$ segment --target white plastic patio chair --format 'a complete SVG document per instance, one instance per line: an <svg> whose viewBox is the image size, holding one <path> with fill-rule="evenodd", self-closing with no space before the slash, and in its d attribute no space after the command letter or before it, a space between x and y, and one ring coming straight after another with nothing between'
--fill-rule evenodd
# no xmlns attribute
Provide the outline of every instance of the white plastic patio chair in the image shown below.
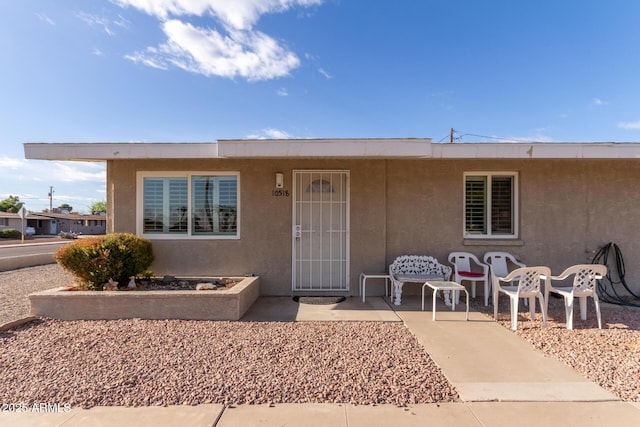
<svg viewBox="0 0 640 427"><path fill-rule="evenodd" d="M551 274L549 267L543 266L538 266L534 267L523 267L514 270L505 277L493 277L494 317L497 321L499 297L500 292L510 296L511 320L511 330L517 330L518 308L519 299L522 298L528 299L531 319L535 320L535 297L538 297L541 309L543 321L543 326L546 326L546 305L544 301L541 284L541 280L549 281ZM500 282L512 282L517 280L517 285L509 285L503 286Z"/></svg>
<svg viewBox="0 0 640 427"><path fill-rule="evenodd" d="M594 301L599 329L602 329L601 315L598 296L596 291L597 281L607 274L607 266L599 264L580 264L569 267L558 276L551 276L551 280L564 280L573 275L574 277L572 286L553 286L551 281L547 282L547 286L545 286L545 299L548 306L549 294L551 292L564 296L564 300L566 315L566 326L569 330L573 329L573 304L575 296L579 299L579 303L582 320L586 320L587 316L586 310L587 298L592 297Z"/></svg>
<svg viewBox="0 0 640 427"><path fill-rule="evenodd" d="M489 282L489 269L488 265L484 264L473 254L466 252L451 252L448 257L448 261L454 266L454 281L462 285L462 281L467 281L471 283L471 292L472 298L476 298L476 282L484 282L484 305L488 306ZM459 293L455 292L456 303L458 303Z"/></svg>
<svg viewBox="0 0 640 427"><path fill-rule="evenodd" d="M483 259L484 263L488 265L490 269L490 283L492 287L494 277L506 277L510 271L510 266L514 266L517 268L521 268L526 267L526 265L516 260L515 256L507 252L492 251L494 252L488 252L484 254ZM493 288L489 294L493 295Z"/></svg>

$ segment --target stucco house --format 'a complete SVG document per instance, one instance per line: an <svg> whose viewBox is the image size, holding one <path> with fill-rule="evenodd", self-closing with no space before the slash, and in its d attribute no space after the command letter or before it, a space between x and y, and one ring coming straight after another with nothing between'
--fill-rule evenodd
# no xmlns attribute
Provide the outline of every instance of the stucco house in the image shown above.
<svg viewBox="0 0 640 427"><path fill-rule="evenodd" d="M42 212L36 213L30 215L30 224L33 224L37 234L50 235L56 235L62 232L69 232L87 235L96 235L105 234L106 230L106 215L50 212Z"/></svg>
<svg viewBox="0 0 640 427"><path fill-rule="evenodd" d="M57 235L62 231L71 232L88 235L94 235L105 234L106 230L106 216L102 215L89 215L74 213L34 213L32 212L27 214L23 227L32 227L35 235ZM18 214L14 213L0 212L0 230L7 228L14 228L21 232L22 220Z"/></svg>
<svg viewBox="0 0 640 427"><path fill-rule="evenodd" d="M156 260L152 268L156 274L189 275L260 275L262 295L357 295L359 274L384 272L397 255L431 254L445 264L449 252L464 250L480 256L486 251L509 251L528 265L548 265L554 274L573 264L589 262L600 247L613 240L624 251L628 283L640 284L640 242L636 225L640 222L640 143L434 143L429 139L307 139L303 140L221 140L214 143L25 143L25 158L107 162L107 232L132 232L152 240ZM367 293L385 292L372 284Z"/></svg>
<svg viewBox="0 0 640 427"><path fill-rule="evenodd" d="M4 212L0 212L0 230L7 229L11 228L22 232L22 227L30 227L29 221L32 217L31 213L26 215L24 222L18 213Z"/></svg>

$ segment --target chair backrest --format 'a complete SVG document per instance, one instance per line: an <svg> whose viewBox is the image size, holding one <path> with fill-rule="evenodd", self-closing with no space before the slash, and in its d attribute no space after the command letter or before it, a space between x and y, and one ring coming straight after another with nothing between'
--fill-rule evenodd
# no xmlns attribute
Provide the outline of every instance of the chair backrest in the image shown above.
<svg viewBox="0 0 640 427"><path fill-rule="evenodd" d="M491 267L491 273L493 276L504 277L509 274L509 270L508 266L509 262L515 265L522 267L524 266L523 264L518 262L512 254L505 252L488 252L484 254L483 261Z"/></svg>
<svg viewBox="0 0 640 427"><path fill-rule="evenodd" d="M607 274L607 266L600 264L578 264L580 265L575 265L568 268L560 275L563 277L567 277L573 274L574 275L573 286L574 291L584 292L595 291L597 284L597 280L603 277Z"/></svg>
<svg viewBox="0 0 640 427"><path fill-rule="evenodd" d="M471 267L470 260L473 255L465 252L453 252L448 255L448 260L454 267L456 272L464 271L468 272L471 271Z"/></svg>
<svg viewBox="0 0 640 427"><path fill-rule="evenodd" d="M549 267L543 266L535 266L533 267L521 267L514 270L506 276L506 281L517 280L518 284L518 293L524 293L537 292L541 291L541 281L544 277L545 280L550 280L551 276L551 271Z"/></svg>

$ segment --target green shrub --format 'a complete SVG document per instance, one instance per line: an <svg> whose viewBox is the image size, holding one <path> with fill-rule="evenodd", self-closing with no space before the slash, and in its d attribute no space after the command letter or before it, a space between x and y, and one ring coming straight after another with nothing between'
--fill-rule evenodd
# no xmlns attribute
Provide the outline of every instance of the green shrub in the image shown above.
<svg viewBox="0 0 640 427"><path fill-rule="evenodd" d="M23 236L19 230L12 228L5 228L7 229L0 230L0 238L15 239L19 239Z"/></svg>
<svg viewBox="0 0 640 427"><path fill-rule="evenodd" d="M60 266L75 276L81 288L89 290L102 290L102 286L110 279L117 281L122 286L126 286L130 276L137 276L147 271L154 260L151 241L128 233L115 233L99 237L94 237L79 239L58 249L54 256Z"/></svg>

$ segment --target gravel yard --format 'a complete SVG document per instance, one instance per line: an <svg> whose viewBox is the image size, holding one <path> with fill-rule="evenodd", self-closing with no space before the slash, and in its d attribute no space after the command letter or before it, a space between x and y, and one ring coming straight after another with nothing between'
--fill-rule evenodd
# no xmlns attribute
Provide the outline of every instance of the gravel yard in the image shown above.
<svg viewBox="0 0 640 427"><path fill-rule="evenodd" d="M24 268L20 269L0 272L0 325L15 320L28 316L30 308L27 296L31 293L42 291L53 288L73 284L73 276L63 270L56 264L50 264L41 266Z"/></svg>
<svg viewBox="0 0 640 427"><path fill-rule="evenodd" d="M342 402L361 404L391 403L401 406L416 403L456 401L457 394L412 334L400 323L364 322L276 322L144 321L140 320L63 322L51 320L40 320L0 334L0 369L4 373L0 386L0 402L51 401L70 403L74 406L114 405L131 406L210 403L252 403ZM542 329L540 320L530 321L527 314L521 315L517 334L547 354L563 361L585 376L627 401L640 401L640 309L602 307L604 330L598 330L591 300L588 306L590 319L581 322L578 312L574 317L574 331L565 330L563 301L551 298L549 326ZM0 324L25 315L26 295L30 292L71 284L72 278L55 264L0 273L0 295L2 299ZM509 329L507 298L501 300L499 322ZM490 312L477 301L471 307L486 314ZM18 305L6 302L22 299Z"/></svg>

